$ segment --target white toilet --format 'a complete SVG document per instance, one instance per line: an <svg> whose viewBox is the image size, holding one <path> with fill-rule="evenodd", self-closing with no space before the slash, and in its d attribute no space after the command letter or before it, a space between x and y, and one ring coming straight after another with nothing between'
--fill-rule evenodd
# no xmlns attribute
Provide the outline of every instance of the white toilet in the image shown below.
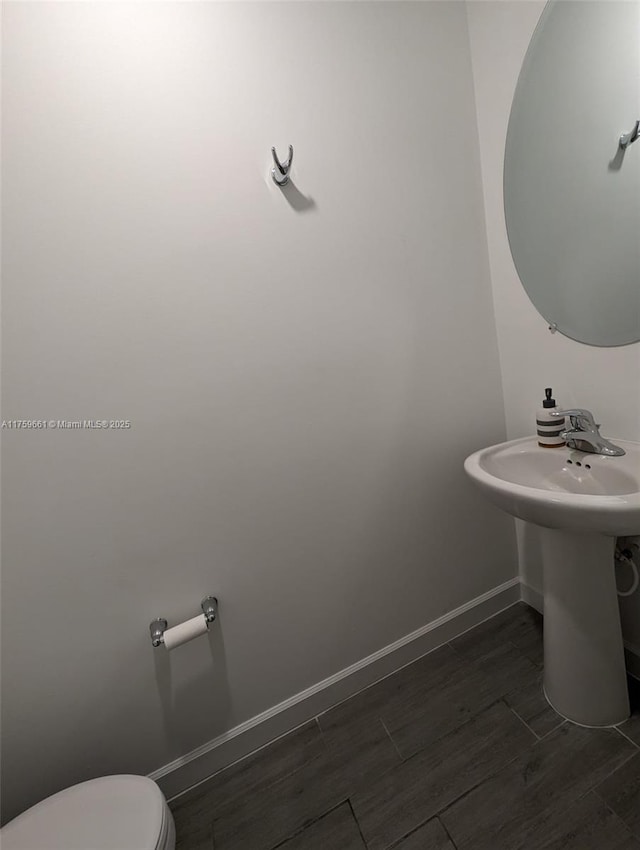
<svg viewBox="0 0 640 850"><path fill-rule="evenodd" d="M113 775L92 780L73 786L49 797L21 814L0 830L0 845L3 850L175 850L175 828L173 818L162 792L153 781L145 777L133 775Z"/></svg>

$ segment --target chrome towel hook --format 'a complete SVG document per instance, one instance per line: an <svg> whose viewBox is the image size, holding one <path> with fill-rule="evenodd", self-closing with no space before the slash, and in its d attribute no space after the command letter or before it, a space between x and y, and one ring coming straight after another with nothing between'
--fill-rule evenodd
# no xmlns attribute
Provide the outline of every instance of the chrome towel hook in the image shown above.
<svg viewBox="0 0 640 850"><path fill-rule="evenodd" d="M289 144L289 155L287 160L283 163L280 162L274 146L271 149L274 162L274 166L271 170L271 174L274 181L277 185L281 187L285 185L289 182L289 173L291 166L293 155L293 147Z"/></svg>
<svg viewBox="0 0 640 850"><path fill-rule="evenodd" d="M631 144L637 140L640 134L640 120L637 120L633 128L629 133L621 135L619 141L619 145L621 149L625 149Z"/></svg>

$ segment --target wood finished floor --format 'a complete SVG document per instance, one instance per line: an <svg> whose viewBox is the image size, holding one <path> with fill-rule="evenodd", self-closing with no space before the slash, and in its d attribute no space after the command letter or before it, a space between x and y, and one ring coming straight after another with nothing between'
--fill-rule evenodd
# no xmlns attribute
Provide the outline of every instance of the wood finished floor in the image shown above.
<svg viewBox="0 0 640 850"><path fill-rule="evenodd" d="M634 715L618 729L587 729L565 722L548 706L541 689L542 631L540 615L520 602L458 638L446 644L196 787L171 803L177 829L177 850L517 850L640 850L640 687L631 687Z"/></svg>

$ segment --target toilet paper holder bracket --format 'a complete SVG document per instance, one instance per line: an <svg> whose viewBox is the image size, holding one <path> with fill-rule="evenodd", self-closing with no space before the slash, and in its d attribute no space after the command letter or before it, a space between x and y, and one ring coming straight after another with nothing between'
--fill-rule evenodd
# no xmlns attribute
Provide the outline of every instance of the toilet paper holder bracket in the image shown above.
<svg viewBox="0 0 640 850"><path fill-rule="evenodd" d="M164 633L168 627L168 623L166 619L162 618L156 618L150 623L149 627L152 645L156 648L164 644ZM216 620L218 600L213 596L207 596L201 602L201 607L207 623L207 626Z"/></svg>

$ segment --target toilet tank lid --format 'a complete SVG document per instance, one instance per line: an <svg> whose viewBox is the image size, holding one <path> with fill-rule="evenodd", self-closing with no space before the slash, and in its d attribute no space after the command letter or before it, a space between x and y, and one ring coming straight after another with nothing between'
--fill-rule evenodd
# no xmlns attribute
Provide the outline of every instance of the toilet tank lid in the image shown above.
<svg viewBox="0 0 640 850"><path fill-rule="evenodd" d="M24 812L0 830L0 845L3 850L125 850L158 850L165 814L165 801L161 791L153 781L143 776L127 775L114 775L91 780L71 787L51 796Z"/></svg>

